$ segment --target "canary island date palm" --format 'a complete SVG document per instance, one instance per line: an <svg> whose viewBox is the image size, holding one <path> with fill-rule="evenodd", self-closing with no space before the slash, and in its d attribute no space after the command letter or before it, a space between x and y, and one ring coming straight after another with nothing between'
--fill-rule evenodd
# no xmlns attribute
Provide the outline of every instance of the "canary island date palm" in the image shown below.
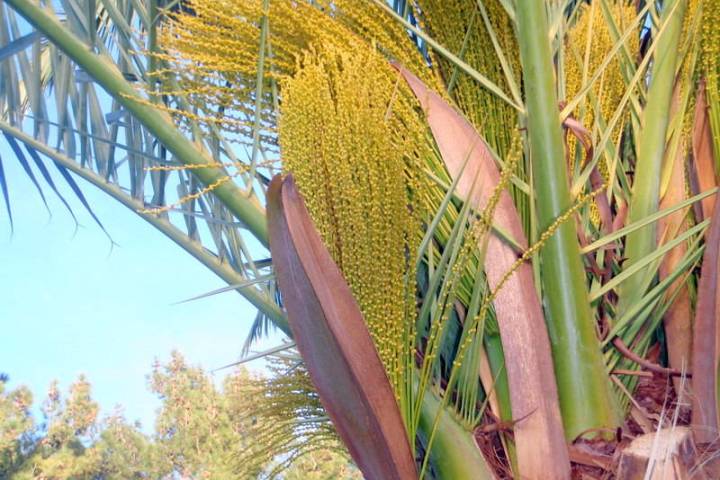
<svg viewBox="0 0 720 480"><path fill-rule="evenodd" d="M266 353L291 355L297 366L270 382L258 414L269 418L260 455L247 455L249 469L272 457L291 459L340 439L367 478L494 478L501 473L476 438L496 434L505 470L520 478L570 478L569 443L613 438L624 423L639 376L649 371L674 377L692 368L693 426L698 442L717 437L717 252L720 228L713 215L720 140L717 2L710 0L623 1L531 0L299 0L67 0L57 3L7 0L0 4L0 127L11 150L43 197L48 187L61 196L50 163L90 213L78 176L136 212L228 283L220 292L236 290L259 309L245 347L273 327L295 340ZM6 179L0 164L0 183L11 222L12 179ZM669 352L667 366L644 359L653 344Z"/></svg>

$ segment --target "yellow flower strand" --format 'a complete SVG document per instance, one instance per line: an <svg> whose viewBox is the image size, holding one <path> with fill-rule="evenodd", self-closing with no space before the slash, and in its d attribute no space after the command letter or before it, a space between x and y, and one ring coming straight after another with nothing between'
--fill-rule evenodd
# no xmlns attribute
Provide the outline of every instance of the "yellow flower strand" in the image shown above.
<svg viewBox="0 0 720 480"><path fill-rule="evenodd" d="M186 203L197 199L203 195L211 192L228 181L237 174L232 175L234 176L226 176L220 178L211 184L201 189L196 192L182 197L179 201L172 204L160 207L145 209L140 209L138 212L142 214L157 215L179 207Z"/></svg>

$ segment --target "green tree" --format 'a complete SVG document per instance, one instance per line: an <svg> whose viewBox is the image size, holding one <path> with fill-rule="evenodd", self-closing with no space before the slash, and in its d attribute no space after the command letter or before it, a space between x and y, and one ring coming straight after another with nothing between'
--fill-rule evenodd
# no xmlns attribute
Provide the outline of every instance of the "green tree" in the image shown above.
<svg viewBox="0 0 720 480"><path fill-rule="evenodd" d="M117 411L101 420L97 403L92 400L90 383L82 376L69 387L67 397L63 396L55 381L50 387L42 406L43 422L37 425L31 416L32 398L27 388L20 387L12 391L5 391L5 382L0 382L0 459L0 478L14 480L115 480L179 478L195 479L266 478L274 471L274 465L285 460L257 455L256 446L261 424L269 419L247 414L248 406L261 399L256 395L260 386L266 379L239 367L225 378L222 389L216 387L211 376L198 367L189 366L178 352L174 352L166 364L156 363L149 378L149 388L161 401L153 434L148 436L141 431L138 424L131 424ZM285 478L333 479L338 478L358 478L359 473L336 445L335 450L327 449L316 451L291 462Z"/></svg>
<svg viewBox="0 0 720 480"><path fill-rule="evenodd" d="M332 480L337 479L360 480L363 478L359 470L349 463L347 459L336 452L325 450L317 450L303 456L291 465L283 475L284 480Z"/></svg>
<svg viewBox="0 0 720 480"><path fill-rule="evenodd" d="M32 403L32 395L27 387L21 387L8 393L6 386L7 378L2 378L0 382L0 478L7 478L21 463L26 454L31 448L35 426L30 410Z"/></svg>
<svg viewBox="0 0 720 480"><path fill-rule="evenodd" d="M157 448L154 441L140 431L137 424L129 424L120 413L111 415L104 419L100 427L100 433L91 448L99 453L100 459L99 467L93 478L100 478L104 480L114 480L154 478L162 478L167 475L168 470L159 464Z"/></svg>
<svg viewBox="0 0 720 480"><path fill-rule="evenodd" d="M12 432L16 438L30 437L20 457L6 473L7 478L22 480L27 479L88 480L100 478L104 479L143 478L152 472L145 456L150 447L149 440L133 426L129 425L119 416L113 416L103 421L98 419L99 407L92 399L90 383L82 376L69 387L67 398L63 398L56 382L51 385L42 406L44 421L41 426L33 429L28 425L23 433ZM22 388L10 394L8 398L26 389Z"/></svg>
<svg viewBox="0 0 720 480"><path fill-rule="evenodd" d="M252 427L253 419L231 415L232 409L228 396L214 387L212 380L201 369L188 366L176 351L167 365L156 364L150 379L150 388L164 402L156 420L157 452L161 461L167 463L166 470L175 471L188 478L232 478L242 471L248 479L259 476L261 465L254 471L249 471L242 461L242 453L254 445ZM249 374L245 370L240 370L224 383L235 381L250 382ZM236 398L240 402L251 402L252 398Z"/></svg>

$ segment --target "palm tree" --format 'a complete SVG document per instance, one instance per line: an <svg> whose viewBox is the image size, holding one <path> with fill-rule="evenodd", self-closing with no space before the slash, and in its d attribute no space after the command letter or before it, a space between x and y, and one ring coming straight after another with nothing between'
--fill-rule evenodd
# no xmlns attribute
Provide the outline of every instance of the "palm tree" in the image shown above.
<svg viewBox="0 0 720 480"><path fill-rule="evenodd" d="M59 193L46 165L52 163L89 210L72 172L133 210L227 282L259 309L247 345L272 327L292 337L303 361L297 382L309 376L341 440L367 478L493 478L498 472L476 440L494 429L502 463L520 478L570 478L570 443L611 441L632 408L637 381L651 374L674 378L677 395L683 395L679 379L692 369L692 425L697 443L710 442L717 436L717 250L720 245L720 222L712 217L720 139L717 55L720 37L711 27L720 14L716 1L533 0L301 1L271 0L236 1L66 0L60 9L26 0L6 0L0 7L0 130L42 195L44 183ZM289 435L313 440L313 429L267 432L269 454L282 454ZM667 366L645 358L654 345L667 352ZM302 422L303 399L315 397L294 395L294 415ZM11 208L0 164L0 180L10 220Z"/></svg>

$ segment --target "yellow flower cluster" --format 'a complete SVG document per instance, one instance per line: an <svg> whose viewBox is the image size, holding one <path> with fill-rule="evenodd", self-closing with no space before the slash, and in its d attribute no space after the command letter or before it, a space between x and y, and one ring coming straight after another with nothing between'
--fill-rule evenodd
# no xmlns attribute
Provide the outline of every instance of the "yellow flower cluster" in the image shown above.
<svg viewBox="0 0 720 480"><path fill-rule="evenodd" d="M262 160L282 157L282 170L294 173L316 224L357 299L404 414L408 415L410 369L414 361L414 332L416 315L415 260L430 197L423 188L427 181L423 169L429 160L442 169L415 97L387 61L392 58L412 71L434 90L443 91L442 82L402 27L372 2L352 0L188 0L184 12L170 14L158 36L162 53L155 54L157 84L147 93L148 99L169 113L185 128L218 129L226 141L253 144L257 133L262 147L274 153ZM295 395L288 400L297 410L304 410L303 397ZM275 431L277 439L268 434L267 444L294 437ZM168 104L159 99L183 99Z"/></svg>
<svg viewBox="0 0 720 480"><path fill-rule="evenodd" d="M180 197L175 203L158 207L145 208L137 212L142 214L157 215L175 209L186 203L196 200L202 196L210 193L225 183L242 174L247 172L251 169L247 164L238 162L210 162L206 163L187 165L158 165L145 168L146 171L167 171L165 172L196 170L206 168L218 168L227 169L229 166L235 168L235 171L225 176L219 178L214 182L192 193ZM271 172L274 168L272 160L263 162L258 162L257 167L267 169Z"/></svg>
<svg viewBox="0 0 720 480"><path fill-rule="evenodd" d="M720 104L720 32L717 27L720 20L720 3L715 0L705 0L702 4L702 11L703 17L701 23L702 34L701 45L702 67L705 78L708 97L710 101L714 101L716 105Z"/></svg>
<svg viewBox="0 0 720 480"><path fill-rule="evenodd" d="M207 186L200 189L193 193L183 196L176 202L172 204L138 210L138 213L149 215L157 215L179 207L184 204L196 200L202 196L207 194L231 180L232 176L224 176Z"/></svg>
<svg viewBox="0 0 720 480"><path fill-rule="evenodd" d="M390 57L410 67L423 65L422 56L401 27L371 3L352 0L271 0L265 9L263 0L189 0L184 12L169 15L157 38L164 52L153 54L159 67L153 74L162 82L159 91L151 92L155 97L181 94L192 108L163 107L184 123L194 123L206 128L216 127L223 131L227 140L245 144L252 137L255 121L259 117L261 142L269 149L275 149L277 140L276 127L280 93L278 80L294 74L300 58L313 46L332 46L336 48L356 48L361 45L377 44ZM431 72L425 68L424 80L434 82ZM261 58L263 62L262 75L257 77ZM267 23L266 34L261 28L264 19ZM257 92L261 92L260 102L256 102Z"/></svg>
<svg viewBox="0 0 720 480"><path fill-rule="evenodd" d="M678 151L678 155L686 155L692 146L692 142L688 140L692 138L698 84L696 80L698 67L702 62L703 36L701 24L697 26L699 13L704 0L688 0L686 8L681 38L685 40L680 48L691 48L696 41L699 48L697 50L698 54L697 58L690 54L686 55L680 66L673 102L670 113L671 116L683 114L678 148L683 149L682 154ZM686 194L690 194L691 188L685 169L681 169L681 173L684 177L686 189ZM681 106L681 101L687 94L687 104L683 113L675 111Z"/></svg>
<svg viewBox="0 0 720 480"><path fill-rule="evenodd" d="M565 46L565 87L567 100L573 99L597 71L615 44L607 21L600 6L582 5L577 22L568 33ZM601 123L605 125L615 112L626 89L618 53L605 69L588 94L575 110L572 115L581 121L592 134L594 145L599 131L597 126ZM610 9L620 35L624 33L636 15L634 8L621 0L617 0L611 3ZM568 142L569 168L571 172L575 169L578 158L581 164L585 154L574 135L569 137ZM632 59L636 57L639 47L638 35L632 35L626 42L627 49ZM600 219L596 204L590 204L590 217L594 224L598 226ZM598 167L606 182L608 178L608 165L601 158ZM620 122L615 129L618 133L625 122ZM589 63L584 65L585 57Z"/></svg>
<svg viewBox="0 0 720 480"><path fill-rule="evenodd" d="M405 83L378 52L365 48L343 48L327 46L320 50L307 52L296 75L282 82L283 99L279 127L280 146L285 169L294 174L314 221L333 257L343 272L363 313L389 377L398 391L404 380L413 337L412 330L415 319L414 291L415 285L414 260L420 238L420 219L423 212L420 181L415 177L421 169L420 162L430 154L425 125L415 109L415 101Z"/></svg>
<svg viewBox="0 0 720 480"><path fill-rule="evenodd" d="M476 0L420 0L418 4L421 18L430 35L447 49L456 54L476 70L502 88L507 82L500 60L495 51L490 33L481 14ZM459 107L495 151L503 158L509 153L512 132L507 126L517 124L517 117L514 109L494 94L481 87L474 79L456 70L453 64L438 56L434 60L438 65L442 75ZM516 83L520 86L521 68L513 24L498 0L485 0L483 4L496 39L505 55Z"/></svg>
<svg viewBox="0 0 720 480"><path fill-rule="evenodd" d="M565 48L565 62L566 96L567 100L573 99L596 72L615 45L610 29L600 6L591 7L583 4L576 23L568 33ZM594 100L588 95L573 113L593 135L597 135L596 123L599 116L607 123L617 108L626 88L623 77L618 53L609 64L590 90ZM634 7L621 0L612 1L610 11L620 33L624 33L636 16ZM636 57L639 47L638 35L632 35L626 42L627 49L632 59ZM572 137L569 142L570 169L574 168L578 152L578 142ZM599 166L603 175L607 175L607 166L602 161ZM582 65L589 45L588 65ZM583 72L586 68L585 79ZM599 104L599 115L597 110Z"/></svg>

